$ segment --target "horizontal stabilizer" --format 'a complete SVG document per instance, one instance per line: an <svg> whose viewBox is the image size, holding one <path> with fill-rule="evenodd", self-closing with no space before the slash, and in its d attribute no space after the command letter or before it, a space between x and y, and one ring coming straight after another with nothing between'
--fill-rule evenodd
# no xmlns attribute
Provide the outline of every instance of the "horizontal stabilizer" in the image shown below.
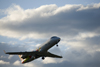
<svg viewBox="0 0 100 67"><path fill-rule="evenodd" d="M60 56L53 54L49 52L46 52L44 55L47 57L51 57L58 58L62 58L62 56Z"/></svg>

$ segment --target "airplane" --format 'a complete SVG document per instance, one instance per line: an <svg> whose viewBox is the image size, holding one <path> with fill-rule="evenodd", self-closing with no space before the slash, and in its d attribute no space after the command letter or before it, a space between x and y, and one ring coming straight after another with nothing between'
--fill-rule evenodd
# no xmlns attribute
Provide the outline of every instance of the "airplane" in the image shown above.
<svg viewBox="0 0 100 67"><path fill-rule="evenodd" d="M18 55L22 63L23 64L29 62L38 58L42 57L43 61L45 58L45 57L49 57L58 58L62 58L62 56L60 56L53 54L47 51L49 50L49 49L55 45L58 46L57 43L62 39L58 38L60 37L54 36L52 37L47 41L39 47L39 48L34 51L26 52L5 52L5 49L4 52L5 54L14 55Z"/></svg>

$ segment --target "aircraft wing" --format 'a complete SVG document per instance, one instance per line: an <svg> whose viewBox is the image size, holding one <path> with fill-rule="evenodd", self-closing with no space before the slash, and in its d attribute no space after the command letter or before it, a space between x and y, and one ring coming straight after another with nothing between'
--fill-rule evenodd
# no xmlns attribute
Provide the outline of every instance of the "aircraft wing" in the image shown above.
<svg viewBox="0 0 100 67"><path fill-rule="evenodd" d="M23 54L28 55L32 55L36 54L40 54L42 53L37 51L27 52L6 52L4 51L5 54L16 55L25 55Z"/></svg>
<svg viewBox="0 0 100 67"><path fill-rule="evenodd" d="M58 58L62 58L62 56L60 56L53 54L49 52L40 52L36 51L28 52L6 52L4 51L5 54L16 55L32 55L36 54L41 56L50 57Z"/></svg>
<svg viewBox="0 0 100 67"><path fill-rule="evenodd" d="M62 56L60 56L53 54L49 52L46 52L44 55L47 57L51 57L58 58L62 58Z"/></svg>

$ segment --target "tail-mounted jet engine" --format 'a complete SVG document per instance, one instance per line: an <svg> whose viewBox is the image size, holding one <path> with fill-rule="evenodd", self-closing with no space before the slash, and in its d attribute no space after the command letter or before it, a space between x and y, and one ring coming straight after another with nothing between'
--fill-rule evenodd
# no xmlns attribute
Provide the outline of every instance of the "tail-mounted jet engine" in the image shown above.
<svg viewBox="0 0 100 67"><path fill-rule="evenodd" d="M22 55L21 59L22 58L24 59L27 58L27 55Z"/></svg>

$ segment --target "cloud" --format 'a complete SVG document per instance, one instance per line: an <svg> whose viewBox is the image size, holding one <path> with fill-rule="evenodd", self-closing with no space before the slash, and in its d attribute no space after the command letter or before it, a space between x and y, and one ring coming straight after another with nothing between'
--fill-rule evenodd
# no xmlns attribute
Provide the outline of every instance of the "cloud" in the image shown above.
<svg viewBox="0 0 100 67"><path fill-rule="evenodd" d="M54 58L47 58L49 57L45 58L45 60L41 61L45 64L52 63L57 63L56 60L52 59Z"/></svg>
<svg viewBox="0 0 100 67"><path fill-rule="evenodd" d="M9 63L8 67L14 66L13 67L18 66L16 67L21 67L19 66L24 67L29 66L32 67L34 66L39 67L43 67L47 66L45 67L49 66L48 67L51 65L52 67L56 66L60 67L61 66L66 66L66 65L70 67L78 67L82 66L87 67L87 66L92 67L96 65L98 67L99 67L99 63L97 62L100 62L100 59L98 59L99 57L100 51L94 51L98 49L96 48L100 49L99 47L100 47L99 45L98 45L99 41L100 38L98 37L97 45L93 44L92 45L91 47L91 41L97 40L97 37L93 37L93 38L82 40L74 42L75 41L66 42L65 47L64 49L66 49L68 50L65 50L64 51L62 55L64 57L61 59L45 58L45 60L40 60L38 59L32 62L30 62L24 65L23 66L19 60L18 56L15 56L10 59L8 59L8 57L3 59L2 57L3 62L5 59L5 63L6 62L10 61L10 65ZM23 47L21 47L18 45L17 49L16 46L12 45L8 45L7 43L2 43L1 45L0 43L0 48L1 46L0 51L4 52L1 50L3 49L7 49L9 51L15 50L18 51L21 49L21 50L25 49L24 50L26 49ZM55 52L53 53L58 54L60 53L59 50L56 49L58 49L55 45L54 48L49 52L54 51L51 53ZM80 47L80 45L84 45L86 47ZM4 53L2 53L4 54L0 53L1 55L6 56ZM69 49L66 48L68 47L66 46L71 45L69 48ZM87 51L91 51L92 49L93 51L92 53ZM61 45L63 46L62 44L59 44L59 48ZM97 47L94 48L94 46L97 46ZM62 51L63 49L64 48L61 48ZM14 47L13 48L13 49L10 48ZM90 39L90 43L89 41ZM84 43L85 41L85 45ZM28 44L27 46L29 46ZM80 43L77 43L78 42Z"/></svg>
<svg viewBox="0 0 100 67"><path fill-rule="evenodd" d="M7 61L0 60L0 64L10 64L10 62L5 62Z"/></svg>
<svg viewBox="0 0 100 67"><path fill-rule="evenodd" d="M8 59L11 59L13 56L14 55L9 55Z"/></svg>
<svg viewBox="0 0 100 67"><path fill-rule="evenodd" d="M19 66L26 67L24 66L47 67L57 67L65 66L72 67L92 67L96 66L99 67L100 65L100 61L99 57L100 53L100 30L100 3L95 3L97 4L93 4L87 5L85 6L80 4L72 5L68 4L64 6L60 7L54 4L48 5L44 5L37 8L29 9L27 9L25 10L18 5L15 5L15 4L11 6L4 11L6 14L6 16L1 18L0 21L0 35L12 38L16 38L22 40L27 38L31 38L35 39L31 42L27 42L25 43L30 43L30 45L20 44L19 45L15 43L13 44L15 45L11 45L7 43L0 43L0 60L3 60L0 62L6 62L10 61L8 66ZM59 44L58 43L60 49L61 49L63 58L61 59L45 58L45 60L41 61L43 60L38 59L32 62L28 63L24 65L20 64L20 62L18 56L9 56L4 54L2 50L6 49L8 51L21 51L30 50L34 48L39 46L40 44L53 35L57 35L57 36L61 37L61 40ZM59 55L61 50L58 50L55 48L50 51L52 51ZM39 42L35 40L37 40L38 38ZM37 44L38 45L33 45L33 44ZM30 49L27 49L28 48ZM9 58L11 59L8 59Z"/></svg>
<svg viewBox="0 0 100 67"><path fill-rule="evenodd" d="M75 35L75 39L82 39L91 38L96 36L100 36L100 34L95 33L91 32L86 32L88 33L84 32L83 33L79 33L76 37Z"/></svg>
<svg viewBox="0 0 100 67"><path fill-rule="evenodd" d="M85 6L82 5L81 8L80 7L77 11L85 10L90 9L96 9L100 8L100 3L96 4L93 4Z"/></svg>
<svg viewBox="0 0 100 67"><path fill-rule="evenodd" d="M27 66L31 67L35 66L33 67L37 67L39 66L33 63L27 63L22 66L28 67Z"/></svg>
<svg viewBox="0 0 100 67"><path fill-rule="evenodd" d="M44 5L37 8L31 9L27 9L25 10L18 5L13 4L13 5L8 8L7 8L4 12L8 15L0 19L0 34L1 36L5 36L13 38L17 38L21 40L28 38L40 38L50 36L56 35L66 37L64 36L69 37L69 36L72 37L80 33L85 32L94 32L100 34L100 32L98 32L100 28L99 25L100 25L99 22L100 21L99 16L100 16L99 11L100 4L99 3L97 4L93 4L92 6L88 5L86 6L79 4L81 5L67 5L60 7L58 7L58 6L54 4L48 5ZM85 7L89 7L88 8L84 10ZM84 8L81 7L84 6ZM88 9L91 8L93 9ZM77 11L78 10L80 11Z"/></svg>
<svg viewBox="0 0 100 67"><path fill-rule="evenodd" d="M15 66L19 66L28 67L26 66L33 67L33 66L37 67L38 66L31 62L30 63L22 64L21 63L19 60L17 60L12 64Z"/></svg>
<svg viewBox="0 0 100 67"><path fill-rule="evenodd" d="M17 65L17 66L21 65L20 61L18 60L14 62L13 65Z"/></svg>
<svg viewBox="0 0 100 67"><path fill-rule="evenodd" d="M5 56L1 55L0 58L7 58Z"/></svg>
<svg viewBox="0 0 100 67"><path fill-rule="evenodd" d="M18 56L19 55L8 55L3 52L3 50L7 49L5 50L8 52L14 52L12 51L16 52L15 51L17 52L29 50L31 48L27 49L28 46L31 47L31 46L32 45L23 45L27 47L25 47L24 48L22 44L18 45L14 46L16 45L11 45L8 43L0 43L0 66L5 67L5 66L10 67L21 67L19 66L24 67L30 66L28 67L34 67L32 66L38 67L42 65L40 62L41 61L36 61L24 64L21 64L21 62ZM32 46L33 50L34 48L34 46Z"/></svg>

